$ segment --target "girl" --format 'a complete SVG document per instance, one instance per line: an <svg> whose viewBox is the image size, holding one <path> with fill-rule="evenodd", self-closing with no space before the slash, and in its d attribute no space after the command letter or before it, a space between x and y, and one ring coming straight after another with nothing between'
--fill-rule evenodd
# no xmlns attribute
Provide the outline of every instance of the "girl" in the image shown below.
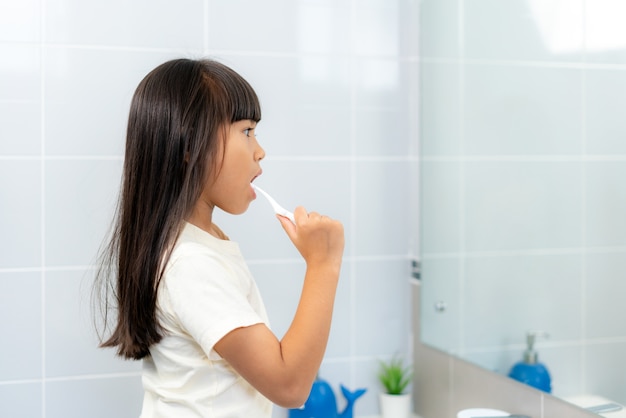
<svg viewBox="0 0 626 418"><path fill-rule="evenodd" d="M263 302L239 250L211 220L216 207L232 214L242 214L256 196L250 184L262 173L260 162L265 155L254 134L261 115L258 98L248 83L233 70L215 61L182 59L165 62L147 75L140 83L132 99L127 132L123 179L116 223L98 275L101 290L114 289L106 295L105 313L112 307L116 313L112 331L100 346L116 348L119 356L129 359L142 359L144 395L142 417L270 417L272 403L291 408L301 406L307 398L326 348L344 244L343 227L339 222L300 207L294 209L295 223L278 216L284 230L306 262L306 270L301 297L291 325L281 341L270 331Z"/></svg>

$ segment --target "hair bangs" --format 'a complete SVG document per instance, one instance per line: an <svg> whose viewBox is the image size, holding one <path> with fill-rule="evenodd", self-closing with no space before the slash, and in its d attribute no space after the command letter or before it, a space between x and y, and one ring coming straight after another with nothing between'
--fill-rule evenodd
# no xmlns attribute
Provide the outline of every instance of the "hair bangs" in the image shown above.
<svg viewBox="0 0 626 418"><path fill-rule="evenodd" d="M249 83L238 74L234 72L229 79L227 84L228 98L228 104L230 121L231 123L243 120L252 120L258 123L261 119L261 109L259 100L254 90Z"/></svg>
<svg viewBox="0 0 626 418"><path fill-rule="evenodd" d="M231 123L246 119L252 120L256 122L261 121L261 104L259 103L259 99L250 85L243 79L235 80L236 85L232 92L230 107L231 111L230 118Z"/></svg>

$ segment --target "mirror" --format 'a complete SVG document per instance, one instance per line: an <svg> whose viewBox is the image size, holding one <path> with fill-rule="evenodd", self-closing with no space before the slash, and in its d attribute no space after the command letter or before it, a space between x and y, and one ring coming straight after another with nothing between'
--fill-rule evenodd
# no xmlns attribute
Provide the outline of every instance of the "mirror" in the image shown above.
<svg viewBox="0 0 626 418"><path fill-rule="evenodd" d="M549 337L536 342L540 362L545 363L552 376L552 394L567 399L594 394L626 405L626 181L626 28L620 20L626 13L626 3L615 1L555 1L538 0L494 1L422 0L421 5L420 109L421 174L421 257L423 286L422 341L504 375L522 358L527 330L547 331Z"/></svg>

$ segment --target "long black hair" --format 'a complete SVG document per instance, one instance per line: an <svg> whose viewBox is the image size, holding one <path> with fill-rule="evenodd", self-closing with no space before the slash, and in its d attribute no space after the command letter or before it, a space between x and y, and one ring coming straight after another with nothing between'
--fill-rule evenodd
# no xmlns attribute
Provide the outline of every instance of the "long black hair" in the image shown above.
<svg viewBox="0 0 626 418"><path fill-rule="evenodd" d="M115 223L101 259L96 278L96 287L104 319L104 326L101 347L116 347L118 355L130 359L140 359L148 355L150 346L160 341L162 337L156 314L157 293L164 268L185 220L190 214L201 193L209 175L218 173L220 131L226 124L245 119L259 121L261 117L259 100L251 86L238 74L228 67L213 60L176 59L162 64L149 73L138 85L131 103L127 131L123 176Z"/></svg>

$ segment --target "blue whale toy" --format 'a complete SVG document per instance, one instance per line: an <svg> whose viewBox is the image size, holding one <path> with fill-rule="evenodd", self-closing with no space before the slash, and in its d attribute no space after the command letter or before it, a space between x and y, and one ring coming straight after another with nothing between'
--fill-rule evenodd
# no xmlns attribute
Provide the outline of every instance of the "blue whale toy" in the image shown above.
<svg viewBox="0 0 626 418"><path fill-rule="evenodd" d="M366 392L366 389L359 389L353 392L350 391L342 385L340 385L342 393L346 400L347 404L343 412L338 413L336 399L333 391L330 385L325 381L318 378L313 384L310 394L302 409L289 409L289 418L353 418L353 407L356 400Z"/></svg>

